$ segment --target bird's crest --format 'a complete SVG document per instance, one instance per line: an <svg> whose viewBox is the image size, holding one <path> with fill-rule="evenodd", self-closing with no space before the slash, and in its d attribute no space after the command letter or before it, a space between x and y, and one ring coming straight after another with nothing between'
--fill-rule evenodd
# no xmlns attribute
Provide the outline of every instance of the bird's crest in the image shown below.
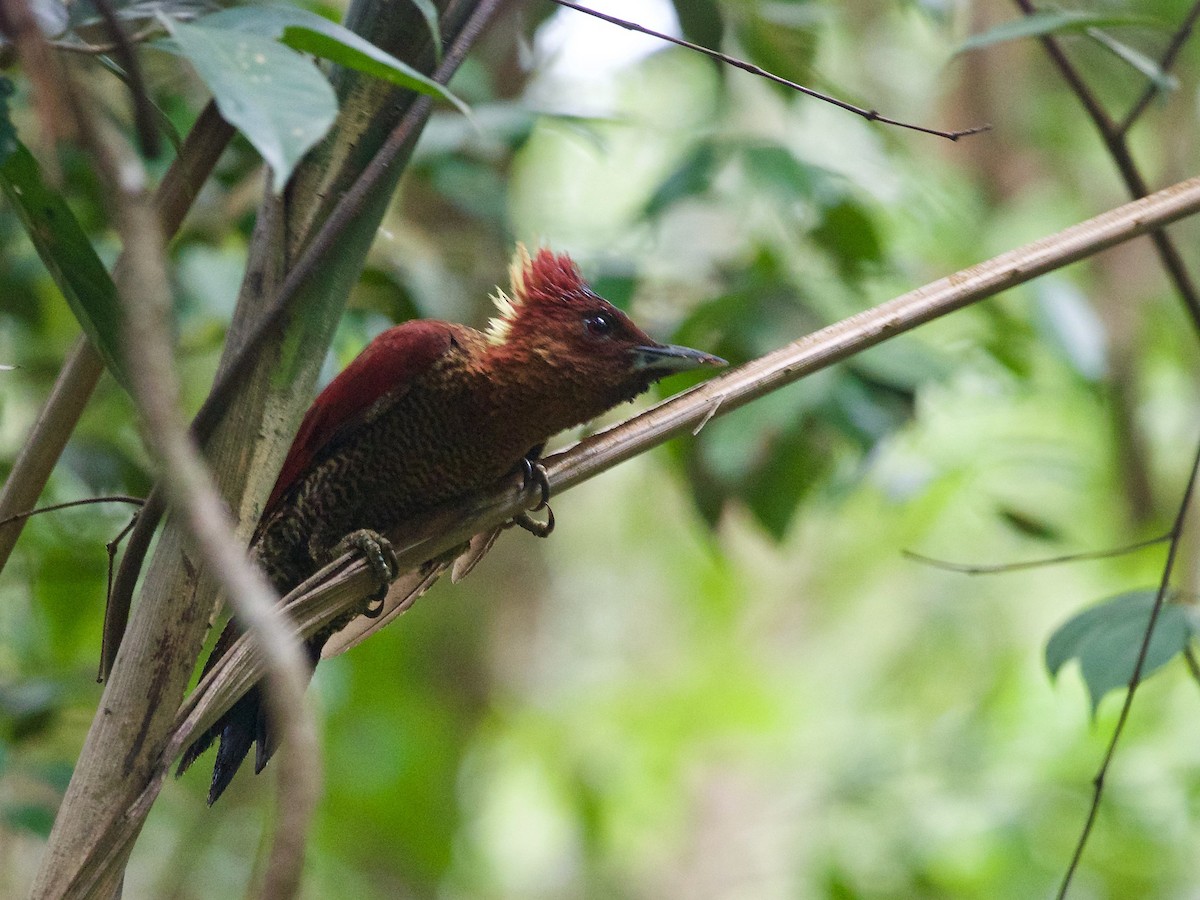
<svg viewBox="0 0 1200 900"><path fill-rule="evenodd" d="M566 254L555 254L548 248L539 249L536 256L531 257L525 245L519 243L509 266L511 295L498 287L491 297L499 312L498 316L491 319L487 333L489 340L496 345L507 341L513 322L520 317L523 311L537 304L563 300L586 286L573 260Z"/></svg>

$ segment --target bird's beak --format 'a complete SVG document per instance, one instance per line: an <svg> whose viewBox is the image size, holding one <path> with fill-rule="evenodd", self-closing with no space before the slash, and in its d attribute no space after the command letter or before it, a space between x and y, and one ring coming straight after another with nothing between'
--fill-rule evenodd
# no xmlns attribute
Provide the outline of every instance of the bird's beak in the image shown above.
<svg viewBox="0 0 1200 900"><path fill-rule="evenodd" d="M632 367L634 371L660 377L679 372L687 371L704 366L722 367L728 364L725 360L710 354L682 346L654 344L634 347Z"/></svg>

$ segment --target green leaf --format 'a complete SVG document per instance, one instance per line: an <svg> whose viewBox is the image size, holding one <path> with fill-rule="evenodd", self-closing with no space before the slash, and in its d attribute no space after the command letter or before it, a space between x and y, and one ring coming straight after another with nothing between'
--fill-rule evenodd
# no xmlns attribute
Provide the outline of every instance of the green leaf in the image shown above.
<svg viewBox="0 0 1200 900"><path fill-rule="evenodd" d="M820 14L816 4L798 3L794 4L758 4L748 9L736 24L735 31L738 41L745 49L750 60L769 72L793 82L802 83L812 78L812 64L816 53L819 18ZM795 96L795 89L772 82L768 82L777 90L788 96Z"/></svg>
<svg viewBox="0 0 1200 900"><path fill-rule="evenodd" d="M42 805L32 804L15 804L3 807L0 813L0 820L12 829L27 831L44 838L48 838L54 821L54 810Z"/></svg>
<svg viewBox="0 0 1200 900"><path fill-rule="evenodd" d="M1162 69L1156 61L1125 43L1117 40L1105 32L1097 28L1087 28L1086 34L1129 66L1152 82L1159 91L1170 91L1177 88L1178 81Z"/></svg>
<svg viewBox="0 0 1200 900"><path fill-rule="evenodd" d="M279 5L238 7L221 11L202 18L199 23L209 28L234 31L278 40L295 50L309 53L402 87L447 100L466 115L470 108L444 86L380 49L348 29L307 10Z"/></svg>
<svg viewBox="0 0 1200 900"><path fill-rule="evenodd" d="M997 513L1003 522L1019 533L1027 537L1043 541L1060 541L1063 536L1061 530L1048 521L1033 514L1006 505L1002 505L997 508Z"/></svg>
<svg viewBox="0 0 1200 900"><path fill-rule="evenodd" d="M674 0L673 6L685 37L691 41L710 48L720 47L723 31L723 22L720 6L713 0Z"/></svg>
<svg viewBox="0 0 1200 900"><path fill-rule="evenodd" d="M702 143L682 161L678 168L663 181L647 203L643 214L648 218L660 215L670 206L685 199L703 194L710 188L719 167L720 161L712 144Z"/></svg>
<svg viewBox="0 0 1200 900"><path fill-rule="evenodd" d="M43 679L29 679L10 685L0 685L0 728L5 740L14 743L43 735L62 705L61 692L56 684Z"/></svg>
<svg viewBox="0 0 1200 900"><path fill-rule="evenodd" d="M1078 659L1094 713L1100 701L1109 691L1126 686L1132 676L1157 593L1152 590L1141 590L1118 595L1073 617L1056 630L1046 647L1045 658L1048 670L1054 677L1070 659ZM1162 607L1148 650L1141 678L1147 678L1184 650L1194 633L1188 610L1182 605L1168 602Z"/></svg>
<svg viewBox="0 0 1200 900"><path fill-rule="evenodd" d="M792 198L810 199L826 189L828 174L824 169L798 161L789 149L772 143L745 146L740 153L746 176L770 196L780 196Z"/></svg>
<svg viewBox="0 0 1200 900"><path fill-rule="evenodd" d="M741 490L743 499L757 520L774 540L782 541L793 518L802 501L830 475L836 455L832 451L832 435L814 419L799 421L796 426L773 436L760 448L761 458L745 480Z"/></svg>
<svg viewBox="0 0 1200 900"><path fill-rule="evenodd" d="M960 45L956 52L961 53L994 45L1003 42L1031 37L1041 37L1067 31L1081 31L1091 28L1118 26L1145 26L1161 28L1162 22L1146 16L1091 12L1083 10L1043 10L1022 18L1003 23L987 31L970 37Z"/></svg>
<svg viewBox="0 0 1200 900"><path fill-rule="evenodd" d="M881 440L891 435L911 418L915 401L915 392L875 378L850 365L836 369L836 376L831 382L828 398L820 410L822 418L852 443L859 452L867 453Z"/></svg>
<svg viewBox="0 0 1200 900"><path fill-rule="evenodd" d="M429 29L437 61L440 63L442 58L442 41L438 13L436 8L431 0L410 0L424 18Z"/></svg>
<svg viewBox="0 0 1200 900"><path fill-rule="evenodd" d="M864 269L883 262L883 249L873 221L863 206L850 198L831 204L824 209L821 222L811 233L812 239L830 255L844 279L852 279L862 274Z"/></svg>
<svg viewBox="0 0 1200 900"><path fill-rule="evenodd" d="M326 134L337 113L336 96L328 81L307 57L258 34L207 25L169 21L169 28L179 48L209 88L223 117L243 133L272 169L274 191L281 191L299 160ZM209 23L216 15L200 20Z"/></svg>
<svg viewBox="0 0 1200 900"><path fill-rule="evenodd" d="M34 157L15 136L9 138L13 147L0 164L0 188L15 210L39 256L85 332L118 382L128 390L130 385L120 354L120 331L121 313L115 286L110 276L71 210L60 194L45 183Z"/></svg>

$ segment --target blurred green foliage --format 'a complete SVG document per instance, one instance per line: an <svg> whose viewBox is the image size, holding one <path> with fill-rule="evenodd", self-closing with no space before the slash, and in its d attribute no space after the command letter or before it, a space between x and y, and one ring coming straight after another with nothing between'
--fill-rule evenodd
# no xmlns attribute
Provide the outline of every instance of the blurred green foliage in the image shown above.
<svg viewBox="0 0 1200 900"><path fill-rule="evenodd" d="M323 717L327 790L308 859L306 897L1045 897L1068 862L1120 699L1090 698L1066 651L1042 659L1054 630L1093 602L1157 583L1163 551L971 579L903 559L906 547L962 562L997 563L1121 545L1166 530L1183 487L1195 434L1195 336L1145 242L1119 249L939 321L706 425L699 433L557 498L558 531L546 543L512 533L464 584L441 584L394 627L318 671L312 690ZM572 252L596 286L657 334L743 362L856 311L1123 201L1114 166L1030 39L956 51L1017 14L991 4L641 0L616 12L687 36L851 101L927 126L994 129L956 143L880 126L677 48L545 5L501 22L451 86L474 110L471 122L444 106L428 127L329 356L330 376L388 323L417 314L481 324L515 238ZM0 896L23 893L99 696L94 676L105 583L105 545L128 520L125 508L92 506L33 519L0 577ZM1195 687L1177 660L1144 686L1077 883L1080 897L1184 896L1200 877L1195 848L1200 791ZM125 883L128 897L238 896L254 870L273 773L240 776L215 809L205 809L200 767L165 791L147 825ZM200 404L214 373L262 183L257 155L237 140L173 245L180 369L190 410ZM5 475L79 328L8 204L0 207L0 363L19 366L0 373L0 475ZM115 492L145 493L152 478L126 395L106 377L41 502ZM1195 170L1197 57L1190 47L1173 72L1180 87L1151 105L1132 138L1148 182L1162 185ZM1122 115L1146 78L1081 31L1063 39L1102 99ZM81 153L64 152L61 189L103 260L115 255L94 172ZM156 103L184 131L204 94L174 56L143 50ZM1126 8L1167 26L1120 25L1105 33L1154 60L1189 7L1185 0L1154 0ZM16 70L0 122L38 148L28 86ZM122 83L92 61L76 61L114 117L124 101ZM1196 224L1172 229L1195 266ZM1170 612L1182 646L1192 607Z"/></svg>

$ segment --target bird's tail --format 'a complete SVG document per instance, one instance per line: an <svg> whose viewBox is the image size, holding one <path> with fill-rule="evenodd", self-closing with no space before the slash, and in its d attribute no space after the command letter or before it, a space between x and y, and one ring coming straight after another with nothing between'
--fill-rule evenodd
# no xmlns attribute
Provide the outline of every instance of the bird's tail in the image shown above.
<svg viewBox="0 0 1200 900"><path fill-rule="evenodd" d="M180 775L219 738L219 743L207 802L211 806L220 796L232 780L253 744L257 744L255 763L256 774L262 771L276 749L276 742L268 723L261 683L255 685L185 750L181 757L176 776ZM223 631L205 665L201 677L208 672L242 633L232 619ZM310 674L320 656L321 643L311 642L306 645Z"/></svg>

